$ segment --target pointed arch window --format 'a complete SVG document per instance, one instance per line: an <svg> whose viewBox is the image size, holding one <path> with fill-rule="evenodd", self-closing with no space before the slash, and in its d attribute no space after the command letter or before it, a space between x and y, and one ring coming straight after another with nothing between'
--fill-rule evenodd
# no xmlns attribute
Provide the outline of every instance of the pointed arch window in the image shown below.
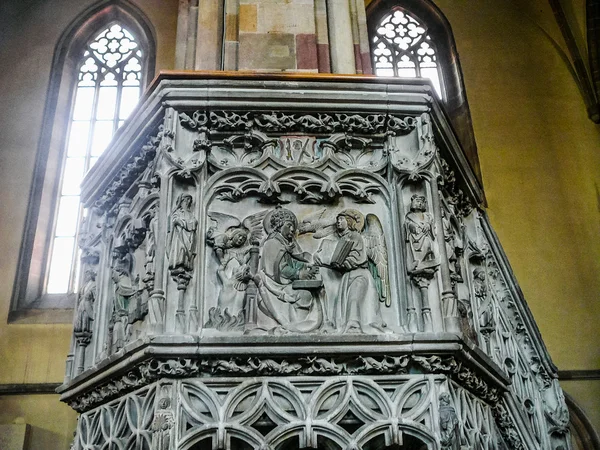
<svg viewBox="0 0 600 450"><path fill-rule="evenodd" d="M145 62L145 55L134 35L124 26L118 23L112 23L96 35L82 51L78 67L77 82L71 111L64 163L59 192L59 199L52 241L46 290L47 294L58 294L76 291L78 264L76 240L82 213L79 198L80 184L86 172L90 169L107 146L116 131L128 117L138 101L142 84L142 67Z"/></svg>
<svg viewBox="0 0 600 450"><path fill-rule="evenodd" d="M80 184L86 172L90 169L137 104L142 92L154 73L156 44L154 28L141 9L128 0L116 2L97 2L77 16L63 32L56 45L52 63L38 145L36 161L13 291L9 321L27 323L70 322L76 293L78 268L78 229L84 213L79 204Z"/></svg>
<svg viewBox="0 0 600 450"><path fill-rule="evenodd" d="M373 73L380 76L391 76L430 79L433 87L441 101L439 105L444 109L450 122L477 177L481 181L478 155L469 107L459 57L450 22L432 0L371 0L367 7L367 18Z"/></svg>
<svg viewBox="0 0 600 450"><path fill-rule="evenodd" d="M442 73L435 44L425 24L413 15L400 7L396 7L393 11L382 18L375 28L372 38L372 53L374 70L376 75L385 76L408 77L427 78L431 80L434 87L440 98L444 97Z"/></svg>

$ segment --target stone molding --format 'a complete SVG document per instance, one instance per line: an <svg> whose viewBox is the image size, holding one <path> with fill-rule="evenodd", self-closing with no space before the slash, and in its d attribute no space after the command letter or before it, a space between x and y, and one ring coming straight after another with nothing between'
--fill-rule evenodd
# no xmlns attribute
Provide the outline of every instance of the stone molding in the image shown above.
<svg viewBox="0 0 600 450"><path fill-rule="evenodd" d="M341 114L348 113L385 114L403 116L416 116L431 110L433 121L442 141L440 147L460 173L460 179L466 182L464 191L479 205L483 200L483 191L468 163L438 100L429 84L413 80L382 80L370 77L318 75L230 74L215 72L197 72L193 74L173 71L161 73L154 81L141 103L136 116L127 124L103 157L105 164L91 171L82 186L82 201L86 204L96 200L111 182L117 178L117 171L136 155L140 148L154 132L166 107L172 107L177 110L239 110L241 98L245 109L250 110L254 108L267 112L281 110L291 114L323 111L322 100L336 90L335 103L328 105L328 110ZM257 94L255 87L257 79L268 89ZM301 100L295 100L295 92L305 91Z"/></svg>
<svg viewBox="0 0 600 450"><path fill-rule="evenodd" d="M145 346L133 341L126 349L97 367L90 369L59 388L61 399L80 412L84 411L162 378L182 378L200 376L268 376L390 374L425 373L445 374L490 404L497 402L508 388L508 380L494 364L478 350L462 344L460 338L446 335L446 344L409 341L372 341L362 346L359 357L353 356L357 350L357 343L347 347L334 340L328 345L315 346L307 341L306 347L292 346L279 340L280 351L271 346L268 354L264 353L265 339L256 340L253 347L246 341L237 348L231 345L221 346L218 340L185 344L167 336L155 336ZM232 355L228 359L219 358L222 354Z"/></svg>

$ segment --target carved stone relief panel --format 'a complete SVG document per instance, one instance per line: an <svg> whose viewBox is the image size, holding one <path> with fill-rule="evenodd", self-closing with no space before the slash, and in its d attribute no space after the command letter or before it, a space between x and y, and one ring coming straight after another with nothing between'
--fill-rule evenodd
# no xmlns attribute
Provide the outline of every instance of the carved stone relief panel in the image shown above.
<svg viewBox="0 0 600 450"><path fill-rule="evenodd" d="M76 299L73 326L73 340L71 348L71 352L67 358L66 380L78 375L93 362L93 354L87 350L93 347L92 341L98 336L94 331L94 323L97 317L98 301L98 294L97 279L99 267L101 250L100 246L101 232L99 225L99 218L95 211L86 211L86 216L82 224L79 238L80 256L80 271L83 275L80 281Z"/></svg>
<svg viewBox="0 0 600 450"><path fill-rule="evenodd" d="M210 203L207 214L206 257L204 327L222 332L269 333L390 333L402 331L399 305L391 290L390 266L394 262L387 252L392 240L393 230L389 228L389 212L382 198L374 204L357 204L354 200L342 197L326 206L314 206L294 203L292 194L283 193L282 199L290 198L282 205L261 204L253 196L234 203L218 196ZM235 211L245 211L242 216Z"/></svg>
<svg viewBox="0 0 600 450"><path fill-rule="evenodd" d="M105 289L108 311L109 311L108 330L104 350L109 354L119 350L129 341L140 337L146 333L142 323L148 312L148 300L154 286L154 266L157 228L156 213L158 205L157 194L149 194L145 198L135 197L133 203L121 203L113 230L113 234L107 247L109 250L109 279Z"/></svg>

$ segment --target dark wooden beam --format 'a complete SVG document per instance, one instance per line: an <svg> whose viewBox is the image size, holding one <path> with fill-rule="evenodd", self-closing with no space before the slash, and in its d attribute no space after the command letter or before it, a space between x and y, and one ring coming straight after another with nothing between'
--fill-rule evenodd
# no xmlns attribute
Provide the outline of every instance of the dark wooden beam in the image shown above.
<svg viewBox="0 0 600 450"><path fill-rule="evenodd" d="M56 390L60 385L62 383L28 383L24 384L0 384L0 396L13 395L20 395L43 394L56 394Z"/></svg>
<svg viewBox="0 0 600 450"><path fill-rule="evenodd" d="M573 380L573 381L580 380L600 380L600 369L594 369L590 370L558 370L558 376L560 381L564 381Z"/></svg>

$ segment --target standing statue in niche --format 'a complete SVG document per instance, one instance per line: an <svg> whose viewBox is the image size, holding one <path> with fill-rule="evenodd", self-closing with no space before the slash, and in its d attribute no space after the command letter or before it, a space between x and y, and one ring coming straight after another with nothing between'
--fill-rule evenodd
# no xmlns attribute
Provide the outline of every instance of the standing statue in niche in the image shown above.
<svg viewBox="0 0 600 450"><path fill-rule="evenodd" d="M462 253L463 248L461 239L456 234L451 220L454 216L448 217L448 213L442 207L442 220L444 232L444 237L451 279L453 284L462 282L463 280L460 265L459 257Z"/></svg>
<svg viewBox="0 0 600 450"><path fill-rule="evenodd" d="M427 212L427 202L425 196L416 194L411 197L410 212L406 214L405 221L407 239L412 260L409 266L409 273L416 274L429 272L432 273L440 265L437 249L435 242L435 228L433 216Z"/></svg>
<svg viewBox="0 0 600 450"><path fill-rule="evenodd" d="M213 223L207 233L207 243L212 246L219 263L217 271L217 276L222 285L217 301L217 307L208 312L211 319L209 326L217 326L217 319L223 327L231 327L236 320L236 325L243 324L245 319L243 314L251 307L256 305L246 305L246 295L249 284L257 272L259 245L264 235L263 221L268 211L263 211L247 217L241 222L235 217L218 212L208 213L208 217Z"/></svg>
<svg viewBox="0 0 600 450"><path fill-rule="evenodd" d="M146 235L146 245L145 254L146 258L144 266L145 268L145 275L143 280L147 287L149 292L154 288L155 267L156 247L156 243L158 228L157 205L153 205L150 211Z"/></svg>
<svg viewBox="0 0 600 450"><path fill-rule="evenodd" d="M74 333L92 333L92 322L94 319L94 313L93 308L96 298L96 273L91 269L86 269L84 275L84 283L78 295L77 312L74 327Z"/></svg>
<svg viewBox="0 0 600 450"><path fill-rule="evenodd" d="M408 268L408 273L412 281L419 290L419 300L423 327L422 331L429 332L433 331L431 312L428 289L431 281L440 263L435 238L435 228L433 216L427 212L427 204L425 196L415 194L411 197L410 210L405 217L406 237L409 257ZM417 308L415 300L410 300L408 307L408 327L410 331L419 331L419 327L417 315Z"/></svg>
<svg viewBox="0 0 600 450"><path fill-rule="evenodd" d="M254 279L258 289L258 307L267 321L275 325L275 330L286 332L309 332L319 329L323 323L324 317L322 281L316 279L320 269L310 262L312 256L301 249L296 240L297 218L290 210L278 207L265 216L264 223L268 236L263 245L259 271Z"/></svg>
<svg viewBox="0 0 600 450"><path fill-rule="evenodd" d="M198 222L192 211L193 197L188 194L181 194L178 198L174 209L171 215L169 225L170 238L168 251L169 263L169 268L173 277L178 283L178 289L183 286L183 291L187 287L193 271L193 265L196 254L196 234Z"/></svg>
<svg viewBox="0 0 600 450"><path fill-rule="evenodd" d="M172 439L171 435L171 431L174 427L175 423L173 412L171 409L171 401L169 397L159 399L158 406L149 429L152 431L152 450L167 450L172 447L170 445Z"/></svg>
<svg viewBox="0 0 600 450"><path fill-rule="evenodd" d="M113 308L113 347L118 350L123 347L128 337L129 308L131 300L137 292L132 275L134 267L134 258L126 245L117 245L113 251L113 260L112 279L115 285L115 294Z"/></svg>
<svg viewBox="0 0 600 450"><path fill-rule="evenodd" d="M493 346L493 334L496 328L493 307L490 295L488 295L488 288L486 282L486 277L485 270L480 267L476 267L473 271L473 288L475 297L477 301L479 318L478 319L479 330L484 339L486 348L485 349L488 355L492 356Z"/></svg>
<svg viewBox="0 0 600 450"><path fill-rule="evenodd" d="M81 374L84 369L86 357L85 356L86 348L91 341L92 335L92 322L94 319L93 305L96 299L96 272L89 268L84 271L84 282L82 287L78 294L78 298L76 314L74 326L74 334L77 344L76 355L75 359L76 363L76 375Z"/></svg>
<svg viewBox="0 0 600 450"><path fill-rule="evenodd" d="M380 301L390 307L390 301L387 262L387 250L383 230L378 218L370 213L367 217L367 226L365 231L365 218L362 213L354 209L345 209L336 216L335 226L336 240L324 239L314 257L315 264L343 273L336 301L333 318L337 330L343 333L378 333L386 331L386 324L381 316Z"/></svg>
<svg viewBox="0 0 600 450"><path fill-rule="evenodd" d="M451 404L451 398L449 393L444 392L439 395L439 411L440 437L441 448L444 450L458 450L461 448L458 424L459 424L458 418L455 409Z"/></svg>

